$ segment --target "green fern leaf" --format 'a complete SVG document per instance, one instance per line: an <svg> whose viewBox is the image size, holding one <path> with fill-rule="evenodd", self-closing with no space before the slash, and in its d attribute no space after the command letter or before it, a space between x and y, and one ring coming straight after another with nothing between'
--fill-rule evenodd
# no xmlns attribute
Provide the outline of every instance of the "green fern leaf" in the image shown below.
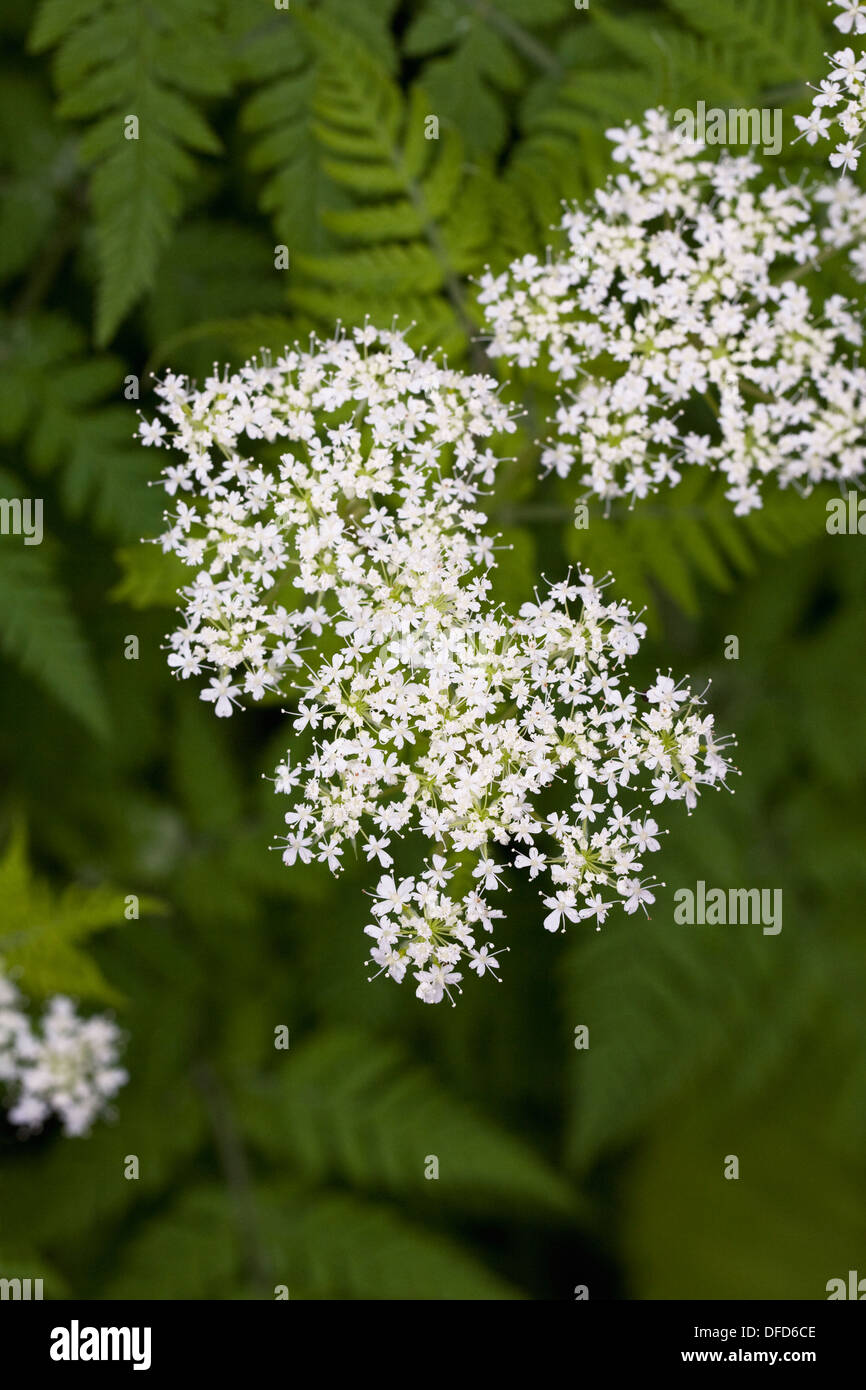
<svg viewBox="0 0 866 1390"><path fill-rule="evenodd" d="M496 1209L502 1202L559 1217L575 1214L575 1197L564 1182L529 1148L448 1095L426 1073L408 1063L398 1049L350 1031L326 1032L285 1060L283 1073L247 1099L243 1113L245 1127L263 1152L283 1163L288 1160L299 1173L318 1182L340 1177L352 1185L375 1192L390 1191L427 1201L434 1186L436 1199L466 1207ZM439 1159L439 1182L424 1182L424 1157L432 1151Z"/></svg>
<svg viewBox="0 0 866 1390"><path fill-rule="evenodd" d="M177 607L179 588L189 581L189 569L172 554L164 553L157 544L141 544L118 550L115 557L123 575L108 595L114 602L121 602L139 610L160 606Z"/></svg>
<svg viewBox="0 0 866 1390"><path fill-rule="evenodd" d="M375 297L374 309L371 309L371 295L341 287L339 303L341 321L350 324L362 324L369 316L379 325L406 330L407 341L416 351L433 345L451 360L466 352L466 329L449 303L439 295L420 295L390 287ZM303 286L292 291L292 303L297 312L306 314L317 327L332 324L334 309L333 291L327 287Z"/></svg>
<svg viewBox="0 0 866 1390"><path fill-rule="evenodd" d="M566 528L565 545L568 556L595 573L614 572L622 592L639 605L646 604L651 620L655 621L656 591L664 592L685 612L695 616L700 610L700 586L703 581L721 591L731 590L740 576L755 573L759 552L782 553L817 537L824 529L825 514L821 497L804 499L789 491L769 495L762 509L742 519L733 517L722 486L708 483L706 477L693 470L685 476L673 494L646 499L631 510L616 511L606 520L594 502L589 504L589 526L585 529Z"/></svg>
<svg viewBox="0 0 866 1390"><path fill-rule="evenodd" d="M775 82L807 81L812 79L817 68L820 72L820 60L824 47L820 26L808 5L793 5L784 0L718 0L710 6L699 0L666 0L667 5L698 32L746 55L760 68L765 86Z"/></svg>
<svg viewBox="0 0 866 1390"><path fill-rule="evenodd" d="M61 98L58 111L64 118L91 122L80 149L83 161L92 166L91 197L100 263L95 335L101 345L111 339L125 316L153 284L161 251L169 238L182 205L183 187L195 178L196 166L188 151L216 153L220 145L193 102L222 95L228 88L228 69L216 18L217 0L152 0L146 8L119 0L84 0L73 5L64 0L43 0L30 40L36 54L56 47L55 74ZM131 116L138 121L137 131L128 123Z"/></svg>
<svg viewBox="0 0 866 1390"><path fill-rule="evenodd" d="M473 9L451 0L430 0L409 26L404 41L405 52L412 58L433 56L424 68L423 82L431 98L430 110L460 130L468 148L477 154L497 154L505 143L508 132L508 115L503 97L513 97L525 84L525 71L506 40L480 7ZM438 56L450 49L448 56Z"/></svg>
<svg viewBox="0 0 866 1390"><path fill-rule="evenodd" d="M227 1191L216 1187L200 1187L182 1193L160 1217L132 1236L118 1251L109 1280L100 1290L100 1297L111 1299L217 1299L237 1296L236 1288L241 1276L241 1246L238 1236L237 1215Z"/></svg>
<svg viewBox="0 0 866 1390"><path fill-rule="evenodd" d="M710 106L719 103L738 103L759 96L763 83L764 71L751 49L706 41L663 21L639 18L619 19L602 10L595 10L595 23L616 49L647 72L658 83L655 101L672 109L702 99Z"/></svg>
<svg viewBox="0 0 866 1390"><path fill-rule="evenodd" d="M173 370L182 370L199 379L210 372L221 339L208 332L205 325L243 318L264 320L278 316L285 299L284 273L275 269L273 245L267 235L236 224L211 218L207 221L193 220L181 227L161 262L159 275L145 312L152 349L148 368L170 360ZM268 339L261 339L252 350L267 345Z"/></svg>
<svg viewBox="0 0 866 1390"><path fill-rule="evenodd" d="M421 79L432 99L431 109L460 130L468 149L475 155L497 155L508 140L512 106L538 72L560 79L567 61L561 49L573 39L574 0L536 0L530 7L518 0L484 0L426 0L408 28L404 40L404 50L411 58L427 58ZM560 21L554 45L542 31Z"/></svg>
<svg viewBox="0 0 866 1390"><path fill-rule="evenodd" d="M321 252L332 245L322 221L323 211L340 205L340 195L323 166L322 151L314 133L313 101L318 79L316 50L298 19L300 8L269 12L256 0L242 0L230 7L227 17L227 35L235 73L242 85L255 84L255 90L242 108L240 126L251 138L246 164L254 173L264 175L259 204L272 218L278 238L293 251ZM370 0L361 7L352 0L326 0L320 9L348 37L353 36L390 74L397 63L390 21L397 0Z"/></svg>
<svg viewBox="0 0 866 1390"><path fill-rule="evenodd" d="M42 547L25 547L19 538L3 536L0 540L0 651L27 675L42 685L53 698L98 738L106 738L109 729L108 713L101 687L77 619ZM20 488L7 485L4 477L3 496L20 495Z"/></svg>
<svg viewBox="0 0 866 1390"><path fill-rule="evenodd" d="M548 89L538 89L527 99L523 114L524 126L528 132L550 131L565 134L581 129L591 117L596 128L639 114L657 99L659 89L658 80L636 70L629 74L629 85L623 84L621 71L603 69L576 71L556 88L553 99Z"/></svg>
<svg viewBox="0 0 866 1390"><path fill-rule="evenodd" d="M271 216L279 240L293 250L321 248L320 208L328 201L331 184L322 170L319 148L313 132L312 106L316 82L315 59L304 33L297 26L284 23L269 27L270 50L264 70L268 78L263 84L255 68L248 76L256 75L261 84L242 108L240 126L251 138L247 161L252 173L264 176L259 199L262 210Z"/></svg>
<svg viewBox="0 0 866 1390"><path fill-rule="evenodd" d="M28 996L42 997L59 992L116 1003L119 999L90 958L80 950L79 944L97 931L124 924L125 897L119 892L103 888L70 887L59 896L34 877L28 865L25 834L19 829L14 831L0 860L0 900L3 904L3 923L0 932L0 961ZM140 900L139 909L149 914L163 910L160 903L147 898Z"/></svg>
<svg viewBox="0 0 866 1390"><path fill-rule="evenodd" d="M434 252L424 243L377 246L361 251L348 251L323 258L304 256L298 258L300 267L321 281L336 288L351 287L361 284L371 297L380 293L432 293L441 287L443 278L442 266Z"/></svg>
<svg viewBox="0 0 866 1390"><path fill-rule="evenodd" d="M623 1145L666 1108L684 1087L705 1076L730 1048L734 1037L753 1054L737 1080L740 1090L757 1091L790 1050L798 1028L816 998L817 986L810 952L779 962L775 941L755 927L690 927L673 923L671 911L656 906L653 922L621 923L572 951L568 963L568 1008L571 1015L589 1028L590 1049L575 1052L574 1094L569 1139L571 1159L581 1169L596 1160L600 1152ZM755 1019L762 1019L760 1038L755 1035Z"/></svg>
<svg viewBox="0 0 866 1390"><path fill-rule="evenodd" d="M147 368L155 372L165 364L183 364L191 375L196 376L196 364L201 368L206 360L209 369L215 359L226 358L247 360L263 351L281 352L287 345L306 336L307 324L278 314L253 313L236 318L207 319L179 329L161 340L153 350Z"/></svg>
<svg viewBox="0 0 866 1390"><path fill-rule="evenodd" d="M545 126L543 121L517 145L502 176L495 184L493 194L497 215L497 240L490 259L495 270L502 269L512 258L532 252L540 255L554 240L562 215L562 203L586 199L596 182L603 181L606 170L607 146L600 131L590 119L562 106L546 111L549 123ZM558 116L565 116L558 132Z"/></svg>
<svg viewBox="0 0 866 1390"><path fill-rule="evenodd" d="M463 161L463 144L455 131L446 130L442 139L428 139L427 123L433 113L429 98L416 84L406 101L383 67L348 41L345 35L317 17L303 16L303 26L318 56L314 132L323 152L322 169L354 206L327 211L322 221L338 240L353 248L298 257L298 267L312 283L294 284L290 297L292 304L309 306L308 292L316 283L351 289L367 313L380 320L382 298L412 294L432 303L450 304L463 330L463 346L472 330L459 277L481 267L491 234L489 173L486 169L467 170Z"/></svg>
<svg viewBox="0 0 866 1390"><path fill-rule="evenodd" d="M139 538L143 529L154 529L162 513L158 497L146 484L154 472L152 463L133 437L136 423L134 405L123 405L123 368L117 359L103 354L87 355L86 337L77 325L60 315L43 314L1 322L0 354L4 368L0 382L0 441L19 445L39 473L61 469L61 497L70 515L77 520L86 515L96 528L110 533L117 539ZM116 404L103 404L113 396Z"/></svg>
<svg viewBox="0 0 866 1390"><path fill-rule="evenodd" d="M31 78L7 71L3 73L0 89L0 185L2 192L0 203L0 280L23 272L29 265L40 266L65 201L71 192L76 174L73 144L57 127L40 85Z"/></svg>
<svg viewBox="0 0 866 1390"><path fill-rule="evenodd" d="M471 1252L449 1238L406 1220L391 1209L345 1194L310 1193L293 1187L274 1186L265 1192L261 1205L263 1224L276 1282L288 1286L290 1297L299 1284L305 1295L313 1298L439 1301L507 1300L521 1297L513 1287L486 1269Z"/></svg>
<svg viewBox="0 0 866 1390"><path fill-rule="evenodd" d="M715 1105L739 1106L784 1073L805 1032L819 1012L839 1008L851 970L844 942L818 943L804 918L806 903L785 891L784 930L766 936L759 925L684 924L674 921L675 888L743 884L785 883L791 847L782 824L754 826L747 846L742 839L742 812L729 798L704 796L697 820L671 826L670 844L663 842L656 871L667 883L658 888L650 920L625 920L573 945L566 960L565 987L568 1015L589 1027L589 1049L576 1051L568 1143L571 1158L582 1169L604 1152L626 1144L648 1123L659 1123L688 1087L711 1084ZM739 1063L720 1076L716 1070L735 1052ZM749 796L751 768L745 768L743 794ZM864 1055L862 1024L856 1053ZM752 729L751 744L760 738L758 726ZM844 877L837 867L834 880L837 887ZM786 774L791 750L783 749Z"/></svg>
<svg viewBox="0 0 866 1390"><path fill-rule="evenodd" d="M454 1242L408 1222L395 1213L347 1195L327 1194L284 1184L256 1189L251 1202L258 1220L252 1231L250 1210L241 1210L226 1191L205 1185L182 1193L161 1216L119 1250L114 1271L100 1292L103 1298L204 1298L273 1297L278 1286L286 1286L290 1299L514 1299L515 1291ZM254 1286L249 1255L254 1243L257 1279Z"/></svg>

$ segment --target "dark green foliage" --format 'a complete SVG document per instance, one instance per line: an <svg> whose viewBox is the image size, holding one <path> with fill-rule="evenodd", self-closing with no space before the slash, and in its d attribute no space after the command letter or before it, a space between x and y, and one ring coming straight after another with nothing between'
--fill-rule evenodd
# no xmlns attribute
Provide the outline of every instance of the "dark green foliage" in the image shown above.
<svg viewBox="0 0 866 1390"><path fill-rule="evenodd" d="M44 545L0 535L0 954L34 1000L61 990L115 1011L130 1040L116 1117L84 1140L21 1139L0 1124L0 1274L45 1277L47 1297L268 1299L284 1284L293 1299L567 1298L584 1281L593 1297L812 1297L863 1257L866 1072L863 816L863 538L824 535L824 497L769 496L765 511L738 522L711 481L697 472L674 491L574 527L575 479L537 481L538 444L554 405L548 382L529 374L506 387L527 411L488 510L502 541L496 595L514 606L577 560L616 577L618 593L645 608L650 635L640 663L712 679L718 726L739 733L737 794L706 797L693 817L668 815L653 916L575 929L568 940L542 932L535 884L514 885L501 984L471 981L457 1009L424 1009L407 986L366 982L365 865L350 865L338 888L322 865L286 869L268 846L284 827L268 777L288 744L279 703L222 722L164 664L179 569L140 539L160 529L159 455L133 442L138 412L151 413L150 371L193 372L371 315L468 366L487 367L472 284L486 267L547 246L563 200L586 196L611 168L604 132L653 104L770 105L803 112L835 35L823 0L591 0L586 12L564 0L293 0L286 11L267 0L50 0L28 7L0 0L0 284L0 493L44 500ZM672 892L696 882L784 888L783 932L675 925ZM798 143L767 170L794 179L823 170L827 154ZM721 1177L727 1153L741 1156L739 1183ZM728 635L740 638L739 660L723 659ZM124 139L125 117L138 117L138 140ZM578 1026L589 1027L589 1050L573 1047ZM827 285L851 291L830 261Z"/></svg>
<svg viewBox="0 0 866 1390"><path fill-rule="evenodd" d="M153 283L159 252L168 239L182 204L182 187L195 177L195 164L188 151L215 154L220 145L199 109L199 103L229 90L225 37L216 24L217 0L149 0L148 5L120 0L47 0L39 9L30 42L34 53L56 52L55 79L61 97L57 114L71 120L90 122L80 145L81 162L94 167L90 188L99 267L96 336L101 343L111 339L123 318Z"/></svg>

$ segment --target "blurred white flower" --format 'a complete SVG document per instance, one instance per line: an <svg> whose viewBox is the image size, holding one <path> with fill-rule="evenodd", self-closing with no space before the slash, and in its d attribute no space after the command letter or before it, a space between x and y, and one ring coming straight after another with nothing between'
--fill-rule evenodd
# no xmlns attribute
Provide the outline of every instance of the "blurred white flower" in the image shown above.
<svg viewBox="0 0 866 1390"><path fill-rule="evenodd" d="M105 1016L79 1017L71 1000L59 995L50 999L39 1028L33 1028L19 991L0 973L0 1085L7 1098L9 1122L27 1131L38 1131L53 1114L59 1118L66 1136L86 1136L96 1119L107 1111L110 1100L128 1080L127 1072L117 1065L122 1037L114 1022Z"/></svg>

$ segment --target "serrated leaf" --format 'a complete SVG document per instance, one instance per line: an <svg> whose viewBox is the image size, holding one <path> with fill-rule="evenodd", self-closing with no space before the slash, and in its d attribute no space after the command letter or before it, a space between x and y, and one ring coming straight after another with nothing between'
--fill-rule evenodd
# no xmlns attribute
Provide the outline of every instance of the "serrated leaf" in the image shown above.
<svg viewBox="0 0 866 1390"><path fill-rule="evenodd" d="M479 1260L454 1240L410 1221L390 1208L344 1194L310 1193L298 1188L273 1186L261 1195L261 1211L276 1282L288 1286L290 1298L298 1283L309 1297L336 1299L454 1301L515 1299L521 1296L512 1286L485 1268Z"/></svg>
<svg viewBox="0 0 866 1390"><path fill-rule="evenodd" d="M765 84L794 80L805 81L811 79L815 56L822 48L820 28L807 6L786 4L784 0L719 0L709 7L700 0L665 0L668 7L694 27L698 32L749 55L760 64Z"/></svg>
<svg viewBox="0 0 866 1390"><path fill-rule="evenodd" d="M392 1191L427 1201L430 1197L463 1207L496 1209L502 1202L514 1202L520 1209L564 1217L574 1214L577 1202L566 1184L530 1148L452 1098L430 1076L407 1060L398 1049L352 1031L331 1031L297 1051L290 1051L281 1064L281 1074L244 1100L243 1120L258 1147L281 1162L290 1161L297 1172L320 1181L341 1177L354 1186L377 1192ZM424 1163L427 1154L437 1155L440 1179L434 1184L424 1180Z"/></svg>
<svg viewBox="0 0 866 1390"><path fill-rule="evenodd" d="M58 895L33 876L28 865L24 832L19 828L13 832L0 862L0 900L3 904L0 931L0 961L27 995L42 997L59 992L117 1003L118 997L92 961L80 950L79 944L97 931L125 924L125 896L117 890L71 886ZM164 910L156 900L142 898L139 902L139 910L149 914Z"/></svg>
<svg viewBox="0 0 866 1390"><path fill-rule="evenodd" d="M93 168L91 191L99 265L95 334L100 345L108 342L131 309L153 284L161 250L169 238L182 205L183 187L194 179L197 167L187 151L215 153L220 145L194 102L227 91L228 70L222 37L216 24L217 0L152 0L144 24L137 9L120 0L100 0L63 7L46 0L38 13L30 44L37 54L56 47L55 74L61 97L58 112L67 119L94 121L82 142L82 156Z"/></svg>
<svg viewBox="0 0 866 1390"><path fill-rule="evenodd" d="M0 440L18 443L38 472L62 469L60 495L70 516L77 520L86 514L96 527L124 540L156 526L161 510L156 493L146 485L151 474L151 462L134 437L137 422L134 400L123 404L127 382L120 361L106 354L87 355L85 337L75 322L60 315L38 314L31 317L6 320L1 324L0 353L4 369L0 376Z"/></svg>
<svg viewBox="0 0 866 1390"><path fill-rule="evenodd" d="M54 699L98 737L103 738L108 734L108 711L90 653L65 591L56 579L51 563L40 547L25 547L18 537L3 536L0 540L0 648L5 656L45 688Z"/></svg>
<svg viewBox="0 0 866 1390"><path fill-rule="evenodd" d="M174 554L164 552L155 544L133 546L117 551L115 557L122 570L122 577L108 595L113 601L125 603L136 610L160 606L177 607L178 589L189 581L190 571Z"/></svg>

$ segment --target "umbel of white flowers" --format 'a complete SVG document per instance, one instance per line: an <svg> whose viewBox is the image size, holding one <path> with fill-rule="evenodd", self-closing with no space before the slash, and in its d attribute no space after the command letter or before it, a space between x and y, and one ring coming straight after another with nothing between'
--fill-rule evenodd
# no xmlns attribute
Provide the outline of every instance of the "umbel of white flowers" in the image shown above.
<svg viewBox="0 0 866 1390"><path fill-rule="evenodd" d="M816 189L756 182L762 170L750 156L707 159L703 145L672 126L667 112L649 110L642 124L609 131L615 160L626 168L587 205L567 211L561 223L569 249L543 260L528 254L500 275L484 274L479 295L490 335L489 352L525 369L538 365L552 373L560 390L554 433L542 455L542 467L564 477L574 471L588 491L603 499L638 498L680 480L685 467L716 469L728 482L726 495L739 515L760 507L766 480L806 493L824 479L846 484L861 477L866 463L866 371L852 359L864 339L861 318L839 293L815 303L799 277L831 250L857 245L850 258L857 278L866 274L866 198L846 178Z"/></svg>
<svg viewBox="0 0 866 1390"><path fill-rule="evenodd" d="M184 457L164 469L165 488L178 499L161 544L190 567L180 627L171 635L169 662L181 677L206 676L202 697L227 717L239 703L274 691L293 702L294 745L275 775L276 790L289 796L284 862L317 860L339 874L348 850L379 866L368 932L373 964L397 982L410 972L419 999L433 1004L460 987L463 968L496 975L493 923L504 914L491 904L509 864L543 883L543 925L552 932L581 919L602 922L615 903L632 912L655 900L643 859L659 847L655 808L672 799L693 807L702 786L723 783L730 768L699 699L668 673L640 694L624 678L645 629L623 603L608 602L589 574L570 576L512 614L491 602L489 571L495 552L478 499L494 478L498 460L490 442L515 428L492 380L461 374L414 355L400 334L367 329L207 380L199 391L175 375L156 386L166 420L140 427L145 443L175 445ZM396 862L409 837L426 848L426 860L406 844L407 873Z"/></svg>
<svg viewBox="0 0 866 1390"><path fill-rule="evenodd" d="M39 1028L33 1027L20 992L0 970L0 1090L7 1100L9 1122L27 1132L39 1130L51 1116L58 1116L66 1136L86 1136L94 1121L108 1109L111 1100L128 1079L127 1072L117 1065L122 1039L117 1026L106 1016L79 1017L71 1000L60 995L50 998Z"/></svg>
<svg viewBox="0 0 866 1390"><path fill-rule="evenodd" d="M815 145L819 139L836 139L836 147L829 157L830 166L845 172L858 169L864 131L866 127L866 54L862 49L856 54L850 46L827 55L831 64L828 76L822 80L813 97L812 110L808 116L794 115L793 120L800 132L796 139L806 138L808 145ZM842 12L834 20L835 26L843 33L866 34L866 7L861 0L832 0Z"/></svg>

